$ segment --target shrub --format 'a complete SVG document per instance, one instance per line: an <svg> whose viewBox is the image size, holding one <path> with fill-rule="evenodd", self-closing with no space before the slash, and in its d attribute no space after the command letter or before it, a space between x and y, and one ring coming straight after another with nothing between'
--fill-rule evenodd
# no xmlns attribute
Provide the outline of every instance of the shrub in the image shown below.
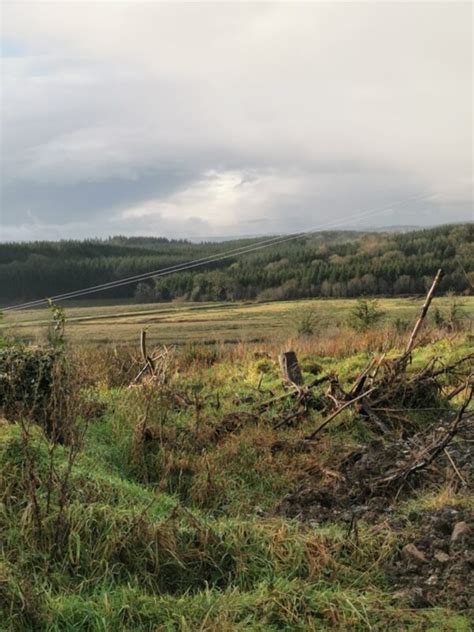
<svg viewBox="0 0 474 632"><path fill-rule="evenodd" d="M53 369L59 353L54 350L33 349L16 345L8 348L0 349L0 407L6 417L13 420L22 415L30 417L38 421L44 421L47 407L52 392L53 376Z"/></svg>
<svg viewBox="0 0 474 632"><path fill-rule="evenodd" d="M48 303L51 315L51 322L48 329L47 338L50 346L57 349L59 348L63 348L65 344L65 332L66 316L64 308L56 304L49 298Z"/></svg>
<svg viewBox="0 0 474 632"><path fill-rule="evenodd" d="M6 346L6 341L4 336L2 335L0 335L0 349L1 349ZM0 312L0 323L2 322L3 318L3 314L4 313Z"/></svg>
<svg viewBox="0 0 474 632"><path fill-rule="evenodd" d="M357 300L356 304L351 311L349 318L349 325L358 332L364 332L375 326L381 319L384 315L384 313L378 306L378 301L374 299L368 299L362 298Z"/></svg>
<svg viewBox="0 0 474 632"><path fill-rule="evenodd" d="M71 358L58 349L24 347L19 344L0 350L0 410L9 421L32 422L39 424L53 442L68 443L73 441L79 419L92 409L85 395L85 376L81 375Z"/></svg>
<svg viewBox="0 0 474 632"><path fill-rule="evenodd" d="M445 329L450 332L460 331L469 317L465 313L463 309L464 305L458 301L453 296L446 311L442 312L439 308L436 308L433 313L433 320L436 326L442 329Z"/></svg>
<svg viewBox="0 0 474 632"><path fill-rule="evenodd" d="M297 334L305 336L311 336L315 334L317 328L318 322L316 314L313 309L306 309L301 312L299 320L297 322Z"/></svg>
<svg viewBox="0 0 474 632"><path fill-rule="evenodd" d="M397 334L401 335L408 331L410 324L408 320L397 317L394 322L394 327Z"/></svg>

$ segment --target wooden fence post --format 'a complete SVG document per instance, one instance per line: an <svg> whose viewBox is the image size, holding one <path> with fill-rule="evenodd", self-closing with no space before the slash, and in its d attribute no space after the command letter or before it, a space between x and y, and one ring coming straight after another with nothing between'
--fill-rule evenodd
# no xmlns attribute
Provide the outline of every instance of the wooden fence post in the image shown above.
<svg viewBox="0 0 474 632"><path fill-rule="evenodd" d="M284 380L294 384L297 386L302 386L304 382L302 374L296 355L294 351L280 353L279 361Z"/></svg>

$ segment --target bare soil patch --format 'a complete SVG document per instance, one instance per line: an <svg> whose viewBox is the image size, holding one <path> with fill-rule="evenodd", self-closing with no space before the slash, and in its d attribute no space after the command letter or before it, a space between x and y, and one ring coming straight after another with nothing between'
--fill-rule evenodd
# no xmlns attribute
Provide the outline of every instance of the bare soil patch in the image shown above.
<svg viewBox="0 0 474 632"><path fill-rule="evenodd" d="M437 511L417 513L409 516L408 520L415 528L415 534L406 537L407 542L400 550L394 560L387 565L385 569L391 581L397 597L409 600L411 607L422 608L435 606L445 603L456 609L474 611L474 513L453 507L446 507Z"/></svg>

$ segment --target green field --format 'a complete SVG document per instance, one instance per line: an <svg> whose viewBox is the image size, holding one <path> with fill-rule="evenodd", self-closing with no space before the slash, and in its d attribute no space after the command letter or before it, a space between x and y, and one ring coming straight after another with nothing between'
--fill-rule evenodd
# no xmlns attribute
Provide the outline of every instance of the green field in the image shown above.
<svg viewBox="0 0 474 632"><path fill-rule="evenodd" d="M67 338L74 344L86 345L107 344L134 344L137 340L141 329L147 327L150 342L168 344L180 344L192 341L206 343L219 342L230 343L255 341L266 342L285 339L296 334L298 322L304 313L311 312L314 316L316 327L322 331L345 326L348 316L356 301L347 299L315 299L308 300L262 303L178 303L109 305L65 306L67 319ZM5 313L1 328L13 335L30 342L36 343L44 340L51 315L46 308ZM419 312L423 299L416 297L399 299L382 299L377 302L385 314L381 324L393 322L397 319L413 322ZM463 305L463 314L471 319L474 312L474 296L457 300ZM432 310L437 307L442 311L447 311L454 299L447 297L434 299Z"/></svg>

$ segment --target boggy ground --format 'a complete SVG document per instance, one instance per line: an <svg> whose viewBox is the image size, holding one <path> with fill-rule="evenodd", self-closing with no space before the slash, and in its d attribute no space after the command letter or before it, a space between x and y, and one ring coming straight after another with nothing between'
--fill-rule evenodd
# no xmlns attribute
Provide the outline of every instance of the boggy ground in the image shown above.
<svg viewBox="0 0 474 632"><path fill-rule="evenodd" d="M472 452L473 428L469 410L456 436L427 467L392 485L378 483L448 427L465 398L464 390L447 401L444 393L451 393L473 369L471 364L443 377L443 393L429 392L416 410L392 411L387 434L351 407L344 411L312 442L304 441L325 416L317 396L295 413L295 403L281 382L275 345L255 345L230 349L192 346L169 354L158 379L129 387L140 366L133 352L91 349L67 352L67 379L61 383L69 406L55 393L56 419L69 419L74 429L61 444L54 444L37 424L25 418L0 423L0 483L2 544L0 570L1 621L5 630L453 630L469 630L472 613ZM346 342L326 336L290 341L300 358L306 382L335 371L343 388L348 388L373 355L397 355L386 343L401 348L405 337L378 331ZM471 350L468 331L448 337L435 330L426 330L408 371L411 376L436 355L447 365Z"/></svg>

